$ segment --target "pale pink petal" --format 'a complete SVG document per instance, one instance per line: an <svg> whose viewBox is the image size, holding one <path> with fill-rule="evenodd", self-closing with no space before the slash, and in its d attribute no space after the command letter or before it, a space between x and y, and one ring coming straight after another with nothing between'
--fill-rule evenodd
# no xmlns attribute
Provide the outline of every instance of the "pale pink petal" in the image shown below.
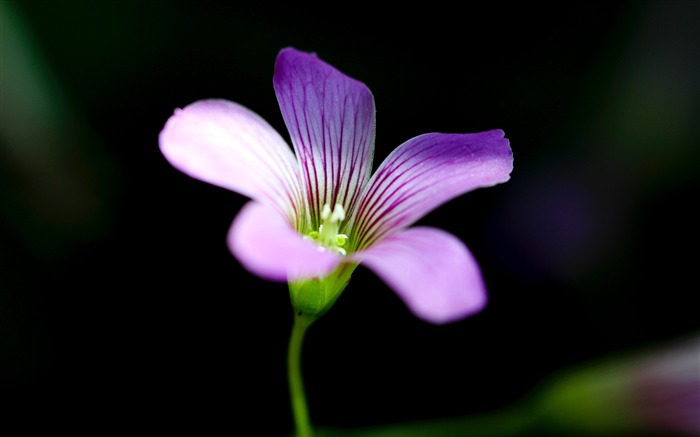
<svg viewBox="0 0 700 437"><path fill-rule="evenodd" d="M490 186L507 181L512 170L513 158L509 143L501 129L471 134L425 134L411 139L394 150L379 167L362 196L362 200L358 208L350 243L353 248L364 248L383 237L407 227L441 204L455 197L477 188Z"/></svg>
<svg viewBox="0 0 700 437"><path fill-rule="evenodd" d="M238 104L223 100L201 100L181 109L177 109L167 122L159 137L161 151L174 167L195 178L242 194L262 202L275 205L287 215L292 218L294 209L298 207L300 195L296 161L291 149L280 135L266 121L250 110Z"/></svg>
<svg viewBox="0 0 700 437"><path fill-rule="evenodd" d="M438 229L423 227L414 227L393 235L378 242L370 248L352 255L351 259L371 269L391 287L417 317L436 324L441 324L456 321L479 311L485 306L487 299L485 287L479 267L472 255L463 243L453 235Z"/></svg>
<svg viewBox="0 0 700 437"><path fill-rule="evenodd" d="M343 258L337 253L322 248L312 241L305 239L293 229L288 221L274 209L257 202L253 201L247 203L237 215L229 231L228 238L229 248L242 265L252 272L269 280L284 281L326 276L331 273Z"/></svg>
<svg viewBox="0 0 700 437"><path fill-rule="evenodd" d="M343 74L314 55L287 48L280 52L275 65L274 86L283 116L300 163L301 173L301 184L305 187L313 228L318 227L318 218L324 204L329 204L331 208L340 203L348 215L352 214L361 191L371 175L375 133L375 109L373 96L364 84Z"/></svg>

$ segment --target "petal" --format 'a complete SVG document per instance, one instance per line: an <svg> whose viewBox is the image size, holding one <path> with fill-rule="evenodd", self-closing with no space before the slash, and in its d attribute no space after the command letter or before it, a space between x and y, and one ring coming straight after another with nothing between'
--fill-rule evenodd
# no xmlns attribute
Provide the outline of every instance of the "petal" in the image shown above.
<svg viewBox="0 0 700 437"><path fill-rule="evenodd" d="M326 276L331 273L343 258L334 252L321 249L318 245L305 239L293 229L287 220L273 209L263 204L253 201L247 203L235 218L228 235L228 245L235 257L250 271L262 277L277 281L284 281Z"/></svg>
<svg viewBox="0 0 700 437"><path fill-rule="evenodd" d="M431 323L440 324L456 321L479 311L484 307L487 301L486 292L479 266L464 244L453 235L439 229L423 227L414 227L384 239L370 248L352 255L352 259L371 269L393 289L416 316Z"/></svg>
<svg viewBox="0 0 700 437"><path fill-rule="evenodd" d="M332 207L339 202L348 214L352 212L362 189L370 177L375 135L375 108L372 94L364 84L343 74L314 55L287 48L280 52L275 65L274 86L283 116L301 166L301 183L306 187L313 228L317 228L320 213L324 204L328 204Z"/></svg>
<svg viewBox="0 0 700 437"><path fill-rule="evenodd" d="M421 135L406 142L393 151L380 166L364 192L358 210L351 242L352 247L364 248L386 235L397 231L413 223L441 204L455 197L477 188L490 186L507 181L513 166L512 150L501 129L472 134L444 134L434 133Z"/></svg>
<svg viewBox="0 0 700 437"><path fill-rule="evenodd" d="M263 202L276 205L291 217L293 208L298 205L300 196L296 161L291 149L280 135L266 121L250 110L238 104L223 100L201 100L181 109L177 109L167 122L159 137L161 151L172 165L190 176L221 187L229 189Z"/></svg>

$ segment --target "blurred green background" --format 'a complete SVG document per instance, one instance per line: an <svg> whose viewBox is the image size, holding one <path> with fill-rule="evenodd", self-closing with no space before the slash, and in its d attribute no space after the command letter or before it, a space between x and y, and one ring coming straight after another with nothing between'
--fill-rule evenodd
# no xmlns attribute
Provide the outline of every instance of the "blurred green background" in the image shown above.
<svg viewBox="0 0 700 437"><path fill-rule="evenodd" d="M373 90L377 108L376 165L401 142L425 132L472 132L503 128L514 150L514 171L508 184L465 194L428 215L420 223L447 229L464 240L481 263L491 300L484 312L456 324L436 327L415 319L381 280L361 268L334 308L310 330L305 346L304 367L312 420L320 426L406 436L407 430L371 430L377 425L449 418L444 435L680 435L681 421L697 420L699 399L697 275L698 122L700 113L700 1L543 2L489 2L448 6L435 2L394 7L360 3L322 4L176 0L0 0L0 393L10 404L1 419L95 435L109 430L209 434L284 436L293 431L286 384L286 347L292 319L286 285L266 282L247 273L228 252L224 235L245 197L191 179L172 168L158 151L157 136L173 109L203 98L221 97L247 105L287 136L272 88L273 63L280 48L291 46L314 53ZM641 370L660 347L689 338L680 356ZM528 421L546 410L537 432Z"/></svg>

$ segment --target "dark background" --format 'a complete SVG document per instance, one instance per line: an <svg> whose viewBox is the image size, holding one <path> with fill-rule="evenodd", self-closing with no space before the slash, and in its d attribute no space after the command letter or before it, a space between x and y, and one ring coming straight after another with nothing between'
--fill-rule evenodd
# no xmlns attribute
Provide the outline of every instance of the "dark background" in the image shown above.
<svg viewBox="0 0 700 437"><path fill-rule="evenodd" d="M313 52L345 73L366 83L374 94L377 108L376 165L401 142L425 132L472 132L503 128L514 150L514 172L506 184L469 193L435 210L419 223L447 229L465 241L481 264L491 300L484 312L452 325L434 326L414 318L387 286L362 267L333 309L308 331L304 354L304 368L312 421L321 425L352 427L427 418L488 413L516 402L557 371L591 360L689 335L697 330L697 187L700 20L698 1L606 2L497 2L453 8L433 3L396 7L357 4L317 5L180 0L138 1L1 0L3 93L0 162L0 379L7 417L88 433L114 429L206 434L221 429L231 435L252 425L268 430L262 435L283 436L293 430L286 383L286 349L292 318L286 285L266 282L246 272L228 252L224 235L245 197L189 178L172 168L158 151L157 136L173 109L210 96L234 100L256 111L287 137L272 87L273 64L278 51L286 45Z"/></svg>

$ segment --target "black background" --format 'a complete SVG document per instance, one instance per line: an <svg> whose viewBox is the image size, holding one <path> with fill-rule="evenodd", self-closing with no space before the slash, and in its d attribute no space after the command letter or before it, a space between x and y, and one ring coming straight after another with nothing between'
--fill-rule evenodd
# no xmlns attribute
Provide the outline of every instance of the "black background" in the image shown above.
<svg viewBox="0 0 700 437"><path fill-rule="evenodd" d="M466 194L429 214L419 223L446 229L464 240L481 263L491 303L482 313L458 323L437 327L414 318L386 285L361 267L336 306L308 332L303 359L311 416L317 424L349 427L495 411L518 400L555 372L596 358L681 337L697 330L696 284L698 65L697 1L620 2L496 2L452 8L435 3L387 8L353 3L316 5L197 1L2 1L3 13L20 23L34 61L28 63L54 86L57 125L37 123L7 102L2 109L28 123L23 132L39 136L37 154L13 152L13 138L3 136L0 172L3 198L0 234L1 397L10 400L26 426L43 422L80 433L114 429L205 434L221 429L231 435L248 426L267 430L261 435L288 435L293 428L286 383L286 348L292 320L286 285L266 282L246 272L229 253L224 238L245 197L189 178L170 167L158 150L157 136L173 109L207 97L227 98L249 106L287 137L272 87L273 64L278 51L286 45L313 52L345 73L368 84L378 106L375 166L396 146L419 133L505 130L515 155L512 179L506 184ZM2 57L4 73L19 65L6 35ZM27 97L34 91L30 86L2 91Z"/></svg>

